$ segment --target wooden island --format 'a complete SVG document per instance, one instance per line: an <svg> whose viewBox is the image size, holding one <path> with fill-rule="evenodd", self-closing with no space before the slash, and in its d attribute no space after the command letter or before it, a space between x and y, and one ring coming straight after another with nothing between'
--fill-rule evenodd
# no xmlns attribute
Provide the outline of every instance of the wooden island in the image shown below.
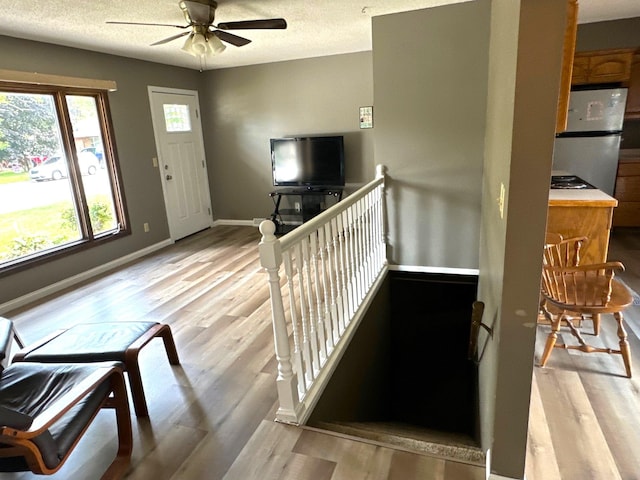
<svg viewBox="0 0 640 480"><path fill-rule="evenodd" d="M598 189L550 189L547 225L547 231L561 234L566 238L578 236L588 236L589 241L583 251L581 263L601 263L607 260L610 231L612 224L613 209L617 206L619 201Z"/></svg>

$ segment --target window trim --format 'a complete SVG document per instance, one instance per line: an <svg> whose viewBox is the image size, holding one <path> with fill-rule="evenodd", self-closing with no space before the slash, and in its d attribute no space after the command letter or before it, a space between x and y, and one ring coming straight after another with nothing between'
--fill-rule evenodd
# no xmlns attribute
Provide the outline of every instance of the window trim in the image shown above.
<svg viewBox="0 0 640 480"><path fill-rule="evenodd" d="M117 90L116 81L63 76L48 74L0 69L0 82L4 84L9 83L43 85L54 87L84 88L94 90L113 91Z"/></svg>
<svg viewBox="0 0 640 480"><path fill-rule="evenodd" d="M0 278L36 266L42 265L55 260L99 246L105 243L131 234L131 229L119 162L116 149L114 132L108 98L108 88L91 88L74 85L41 84L34 81L30 83L18 83L10 81L3 81L5 70L0 70L0 91L16 93L52 95L56 106L56 114L62 140L62 148L69 161L69 180L74 193L82 238L44 251L38 252L11 260L0 266ZM119 220L116 230L94 234L89 224L89 209L82 183L71 122L66 101L66 95L90 96L95 99L102 138L103 154L107 169L116 216ZM108 82L103 85L111 85L115 86L115 82ZM57 77L69 79L73 77Z"/></svg>

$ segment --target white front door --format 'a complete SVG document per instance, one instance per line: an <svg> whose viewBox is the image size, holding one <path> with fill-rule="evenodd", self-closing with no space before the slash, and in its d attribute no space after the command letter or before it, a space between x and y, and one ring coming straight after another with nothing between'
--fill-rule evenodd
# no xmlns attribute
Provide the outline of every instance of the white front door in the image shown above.
<svg viewBox="0 0 640 480"><path fill-rule="evenodd" d="M158 159L168 221L171 237L174 241L212 226L212 215L210 203L210 194L199 110L198 92L157 87L148 87Z"/></svg>

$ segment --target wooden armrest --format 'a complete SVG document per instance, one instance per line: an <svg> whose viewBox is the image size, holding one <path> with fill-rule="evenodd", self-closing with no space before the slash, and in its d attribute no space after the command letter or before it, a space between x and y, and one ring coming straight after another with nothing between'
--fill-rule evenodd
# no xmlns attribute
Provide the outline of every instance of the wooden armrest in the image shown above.
<svg viewBox="0 0 640 480"><path fill-rule="evenodd" d="M590 239L589 238L585 236L575 236L577 237L566 238L560 239L562 240L551 242L546 243L552 245L559 244L563 244L579 242L586 242Z"/></svg>
<svg viewBox="0 0 640 480"><path fill-rule="evenodd" d="M585 264L573 267L553 267L554 270L561 270L567 272L567 273L578 272L594 271L601 270L617 270L624 271L625 269L624 265L618 261L613 261L609 262L594 264Z"/></svg>

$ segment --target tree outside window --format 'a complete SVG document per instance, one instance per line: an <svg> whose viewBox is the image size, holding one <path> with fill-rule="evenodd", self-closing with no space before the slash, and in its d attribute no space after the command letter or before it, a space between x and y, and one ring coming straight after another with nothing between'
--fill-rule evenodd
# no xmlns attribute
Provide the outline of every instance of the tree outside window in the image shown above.
<svg viewBox="0 0 640 480"><path fill-rule="evenodd" d="M119 182L108 114L107 95L104 91L76 90L42 86L0 85L0 273L41 261L77 248L86 248L102 241L127 233L123 194L118 188Z"/></svg>

